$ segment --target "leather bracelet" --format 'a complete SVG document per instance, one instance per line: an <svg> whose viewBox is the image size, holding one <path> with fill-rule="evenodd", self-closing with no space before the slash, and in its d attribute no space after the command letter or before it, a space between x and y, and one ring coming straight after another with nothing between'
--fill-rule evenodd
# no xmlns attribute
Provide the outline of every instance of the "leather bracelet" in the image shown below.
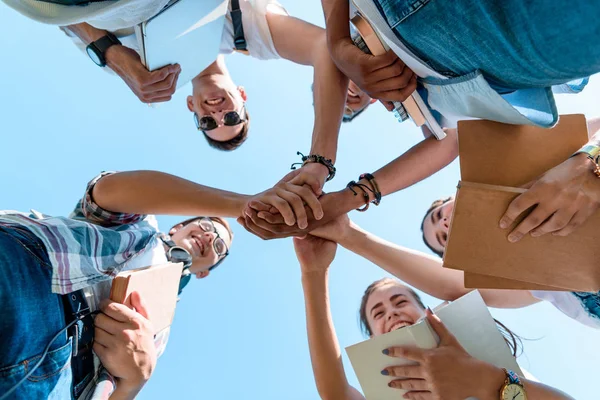
<svg viewBox="0 0 600 400"><path fill-rule="evenodd" d="M369 173L362 173L359 178L362 179L366 179L372 187L375 198L375 199L371 202L377 206L381 203L382 195L379 189L379 187L373 175Z"/></svg>
<svg viewBox="0 0 600 400"><path fill-rule="evenodd" d="M333 164L332 160L317 154L313 154L306 156L298 151L297 154L302 156L302 163L295 163L291 165L291 169L294 170L296 169L296 165L302 164L302 166L311 163L318 163L324 165L328 169L329 173L326 179L326 183L327 182L333 179L336 173L336 169Z"/></svg>
<svg viewBox="0 0 600 400"><path fill-rule="evenodd" d="M353 187L357 187L362 191L363 195L363 200L365 201L365 205L361 208L355 209L360 212L364 212L368 210L370 203L370 197L368 193L367 194L367 190L372 191L366 185L360 184L354 181L351 181L347 184L347 188L351 190L354 194L355 197L359 194L353 189Z"/></svg>

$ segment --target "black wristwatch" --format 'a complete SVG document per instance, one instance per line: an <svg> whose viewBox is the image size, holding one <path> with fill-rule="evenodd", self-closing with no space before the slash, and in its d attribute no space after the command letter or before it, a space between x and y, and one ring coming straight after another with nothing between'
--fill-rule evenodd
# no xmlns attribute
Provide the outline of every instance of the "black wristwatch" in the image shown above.
<svg viewBox="0 0 600 400"><path fill-rule="evenodd" d="M101 38L91 43L86 47L86 51L88 55L92 60L96 64L101 67L106 67L106 62L105 53L110 46L116 45L120 45L121 43L117 37L108 31L107 34Z"/></svg>

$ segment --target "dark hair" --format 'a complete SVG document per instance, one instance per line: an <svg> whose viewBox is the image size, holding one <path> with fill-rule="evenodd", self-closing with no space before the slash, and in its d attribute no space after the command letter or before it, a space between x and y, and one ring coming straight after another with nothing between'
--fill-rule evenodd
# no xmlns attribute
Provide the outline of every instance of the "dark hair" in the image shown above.
<svg viewBox="0 0 600 400"><path fill-rule="evenodd" d="M250 123L250 116L247 110L245 112L245 120L242 124L242 128L239 134L231 139L224 141L218 141L213 139L209 137L205 131L202 131L206 140L211 147L223 151L233 151L239 147L247 140Z"/></svg>
<svg viewBox="0 0 600 400"><path fill-rule="evenodd" d="M394 285L404 287L415 300L418 306L423 310L426 308L420 296L411 288L402 284L398 280L391 278L383 278L372 283L367 287L362 297L359 312L359 318L361 331L367 336L372 337L373 333L367 319L366 312L366 303L373 292L386 285ZM519 356L522 352L522 339L498 320L494 319L499 330L503 336L513 355L516 359L518 351L520 350Z"/></svg>
<svg viewBox="0 0 600 400"><path fill-rule="evenodd" d="M229 223L224 219L220 217L207 217L213 221L218 223L225 227L228 232L230 236L231 240L233 240L233 232ZM198 220L205 217L201 216L197 216L197 217L190 218L186 220L179 222L172 227L170 228L172 229L181 224L181 225L185 226Z"/></svg>
<svg viewBox="0 0 600 400"><path fill-rule="evenodd" d="M430 243L426 240L424 232L424 224L430 212L436 208L454 199L455 197L451 196L446 198L440 199L434 201L426 212L423 218L420 228L422 233L422 237L423 241L428 248L433 252L440 257L443 257L444 251L440 251L432 247Z"/></svg>

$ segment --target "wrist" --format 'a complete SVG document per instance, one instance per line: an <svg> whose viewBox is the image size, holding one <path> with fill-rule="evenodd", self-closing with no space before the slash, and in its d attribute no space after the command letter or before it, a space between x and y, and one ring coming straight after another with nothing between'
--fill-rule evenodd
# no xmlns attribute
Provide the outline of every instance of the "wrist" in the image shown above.
<svg viewBox="0 0 600 400"><path fill-rule="evenodd" d="M350 220L350 225L346 228L343 231L337 239L338 244L347 249L350 250L353 248L355 243L360 243L364 240L365 232L357 225Z"/></svg>
<svg viewBox="0 0 600 400"><path fill-rule="evenodd" d="M136 382L129 381L121 378L116 380L116 387L110 397L110 400L125 400L134 399L144 386L146 381L136 383Z"/></svg>
<svg viewBox="0 0 600 400"><path fill-rule="evenodd" d="M107 49L105 53L106 65L110 68L116 73L118 74L121 72L120 63L122 59L121 56L124 46L116 44L111 46Z"/></svg>
<svg viewBox="0 0 600 400"><path fill-rule="evenodd" d="M479 379L475 379L477 391L474 397L475 397L481 400L496 400L500 399L500 392L506 379L506 374L502 369L490 364L477 360L477 364L476 369L479 373Z"/></svg>

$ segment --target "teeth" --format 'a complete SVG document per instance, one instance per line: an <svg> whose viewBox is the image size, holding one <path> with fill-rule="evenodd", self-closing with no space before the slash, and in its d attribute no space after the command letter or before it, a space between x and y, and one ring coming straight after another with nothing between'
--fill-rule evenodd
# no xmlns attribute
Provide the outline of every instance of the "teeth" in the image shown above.
<svg viewBox="0 0 600 400"><path fill-rule="evenodd" d="M220 104L225 100L222 98L218 98L220 99L212 99L206 100L206 103L210 105L216 105Z"/></svg>
<svg viewBox="0 0 600 400"><path fill-rule="evenodd" d="M396 323L390 327L390 332L401 328L409 325L411 325L406 322L400 322Z"/></svg>

